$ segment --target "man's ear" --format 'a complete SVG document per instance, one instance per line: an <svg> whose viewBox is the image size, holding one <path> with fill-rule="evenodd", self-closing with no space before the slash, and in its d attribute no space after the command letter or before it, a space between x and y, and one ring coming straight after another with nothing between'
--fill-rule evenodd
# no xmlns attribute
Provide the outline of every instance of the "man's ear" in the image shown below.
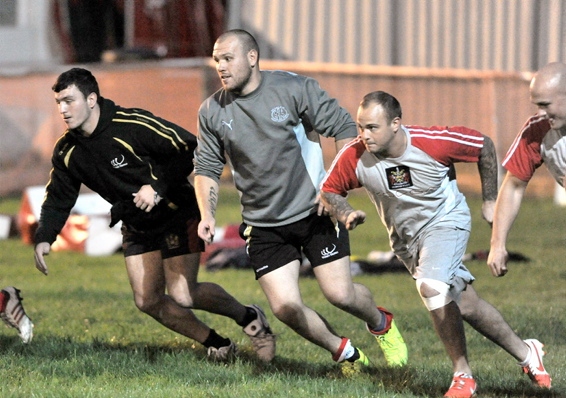
<svg viewBox="0 0 566 398"><path fill-rule="evenodd" d="M87 103L89 107L89 108L93 109L97 102L97 98L98 98L97 94L93 92L94 93L89 94L89 95L87 98Z"/></svg>
<svg viewBox="0 0 566 398"><path fill-rule="evenodd" d="M399 129L401 125L401 118L397 117L395 117L391 122L391 126L396 133Z"/></svg>
<svg viewBox="0 0 566 398"><path fill-rule="evenodd" d="M250 66L254 67L257 65L258 61L258 52L255 50L253 49L249 51L247 55Z"/></svg>

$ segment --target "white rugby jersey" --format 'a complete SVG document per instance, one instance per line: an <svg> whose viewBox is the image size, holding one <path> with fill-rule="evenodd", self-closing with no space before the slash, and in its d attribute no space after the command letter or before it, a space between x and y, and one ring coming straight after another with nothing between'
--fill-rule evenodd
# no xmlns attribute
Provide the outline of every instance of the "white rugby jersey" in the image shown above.
<svg viewBox="0 0 566 398"><path fill-rule="evenodd" d="M545 163L550 173L560 186L564 186L563 180L566 173L566 137L556 130L552 130L548 121L545 116L541 116L535 115L527 120L523 127L509 149L502 163L503 166L512 174L523 181L528 182L532 177L536 169Z"/></svg>
<svg viewBox="0 0 566 398"><path fill-rule="evenodd" d="M483 135L477 131L464 127L438 127L402 126L402 130L407 136L407 148L400 157L381 160L366 150L361 136L349 143L340 151L324 179L321 187L323 191L346 196L349 190L361 187L365 188L389 234L391 247L394 252L402 257L413 245L417 236L426 228L441 222L449 223L463 229L470 230L471 226L470 212L463 195L458 188L452 170L454 162L478 162L483 145Z"/></svg>

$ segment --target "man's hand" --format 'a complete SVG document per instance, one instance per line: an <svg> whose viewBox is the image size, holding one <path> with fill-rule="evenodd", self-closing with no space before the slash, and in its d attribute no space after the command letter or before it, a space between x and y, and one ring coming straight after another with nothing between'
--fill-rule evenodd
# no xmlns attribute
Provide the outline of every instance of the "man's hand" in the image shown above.
<svg viewBox="0 0 566 398"><path fill-rule="evenodd" d="M44 256L47 256L50 252L51 245L46 242L41 242L36 245L34 250L35 264L37 269L41 272L46 275L48 274L48 269L45 261Z"/></svg>
<svg viewBox="0 0 566 398"><path fill-rule="evenodd" d="M198 226L198 233L199 237L209 244L213 243L215 232L215 219L214 218L210 219L205 219L201 220Z"/></svg>
<svg viewBox="0 0 566 398"><path fill-rule="evenodd" d="M145 211L146 212L150 212L159 202L161 198L154 190L151 185L143 185L137 193L133 193L134 198L133 200L137 208Z"/></svg>
<svg viewBox="0 0 566 398"><path fill-rule="evenodd" d="M348 215L344 224L347 230L351 230L355 229L358 225L362 224L365 222L366 216L365 212L364 212L360 210L355 210L348 214Z"/></svg>
<svg viewBox="0 0 566 398"><path fill-rule="evenodd" d="M508 253L505 248L499 249L495 249L492 247L489 252L487 263L491 271L493 276L500 277L505 275L508 271L507 265L508 259Z"/></svg>
<svg viewBox="0 0 566 398"><path fill-rule="evenodd" d="M319 193L316 197L315 201L315 205L317 208L317 215L320 216L327 216L330 214L328 210L324 205L323 200L322 202L321 197Z"/></svg>

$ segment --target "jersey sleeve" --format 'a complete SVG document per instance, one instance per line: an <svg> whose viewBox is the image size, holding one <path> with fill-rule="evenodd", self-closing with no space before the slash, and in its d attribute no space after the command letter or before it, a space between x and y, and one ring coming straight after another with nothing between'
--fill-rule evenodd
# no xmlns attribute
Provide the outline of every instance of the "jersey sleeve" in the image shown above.
<svg viewBox="0 0 566 398"><path fill-rule="evenodd" d="M334 160L321 184L321 190L325 192L337 194L343 196L347 196L347 192L353 189L362 187L356 173L358 162L365 150L365 147L358 137L343 147Z"/></svg>
<svg viewBox="0 0 566 398"><path fill-rule="evenodd" d="M313 78L308 77L304 80L302 102L299 108L303 110L302 116L308 119L306 122L310 124L315 131L326 137L331 137L337 140L357 137L357 130L356 125L349 113L341 106L335 98L330 97L328 93L320 87L319 83Z"/></svg>
<svg viewBox="0 0 566 398"><path fill-rule="evenodd" d="M425 152L442 164L448 166L455 163L462 162L478 162L484 142L484 137L479 131L462 126L454 126L450 127L442 126L423 127L417 126L407 126L411 135L412 144Z"/></svg>
<svg viewBox="0 0 566 398"><path fill-rule="evenodd" d="M541 154L541 143L544 136L550 129L550 125L546 119L539 116L533 116L526 122L509 149L502 163L503 167L512 174L524 182L528 182L533 176L535 171L543 162Z"/></svg>
<svg viewBox="0 0 566 398"><path fill-rule="evenodd" d="M210 98L201 105L198 114L198 124L197 147L195 154L195 175L202 175L211 178L217 182L220 178L226 161L223 141L212 126L213 120L212 113L210 108L213 104L212 98Z"/></svg>

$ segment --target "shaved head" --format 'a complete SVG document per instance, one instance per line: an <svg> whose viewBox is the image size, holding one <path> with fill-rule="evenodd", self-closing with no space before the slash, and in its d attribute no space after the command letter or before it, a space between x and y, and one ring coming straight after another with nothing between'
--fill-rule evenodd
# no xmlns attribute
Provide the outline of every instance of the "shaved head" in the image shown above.
<svg viewBox="0 0 566 398"><path fill-rule="evenodd" d="M257 42L253 36L248 32L244 30L240 29L234 29L226 32L219 36L216 42L220 43L230 38L235 38L241 43L243 51L247 53L252 50L256 50L259 59L259 47Z"/></svg>
<svg viewBox="0 0 566 398"><path fill-rule="evenodd" d="M531 82L531 91L533 90L537 91L541 89L551 89L566 93L566 64L559 62L555 62L547 64L536 73Z"/></svg>
<svg viewBox="0 0 566 398"><path fill-rule="evenodd" d="M566 135L566 64L558 62L554 62L546 65L537 72L531 81L530 88L530 92L531 102L538 107L537 113L548 120L552 129L561 131L562 134Z"/></svg>

